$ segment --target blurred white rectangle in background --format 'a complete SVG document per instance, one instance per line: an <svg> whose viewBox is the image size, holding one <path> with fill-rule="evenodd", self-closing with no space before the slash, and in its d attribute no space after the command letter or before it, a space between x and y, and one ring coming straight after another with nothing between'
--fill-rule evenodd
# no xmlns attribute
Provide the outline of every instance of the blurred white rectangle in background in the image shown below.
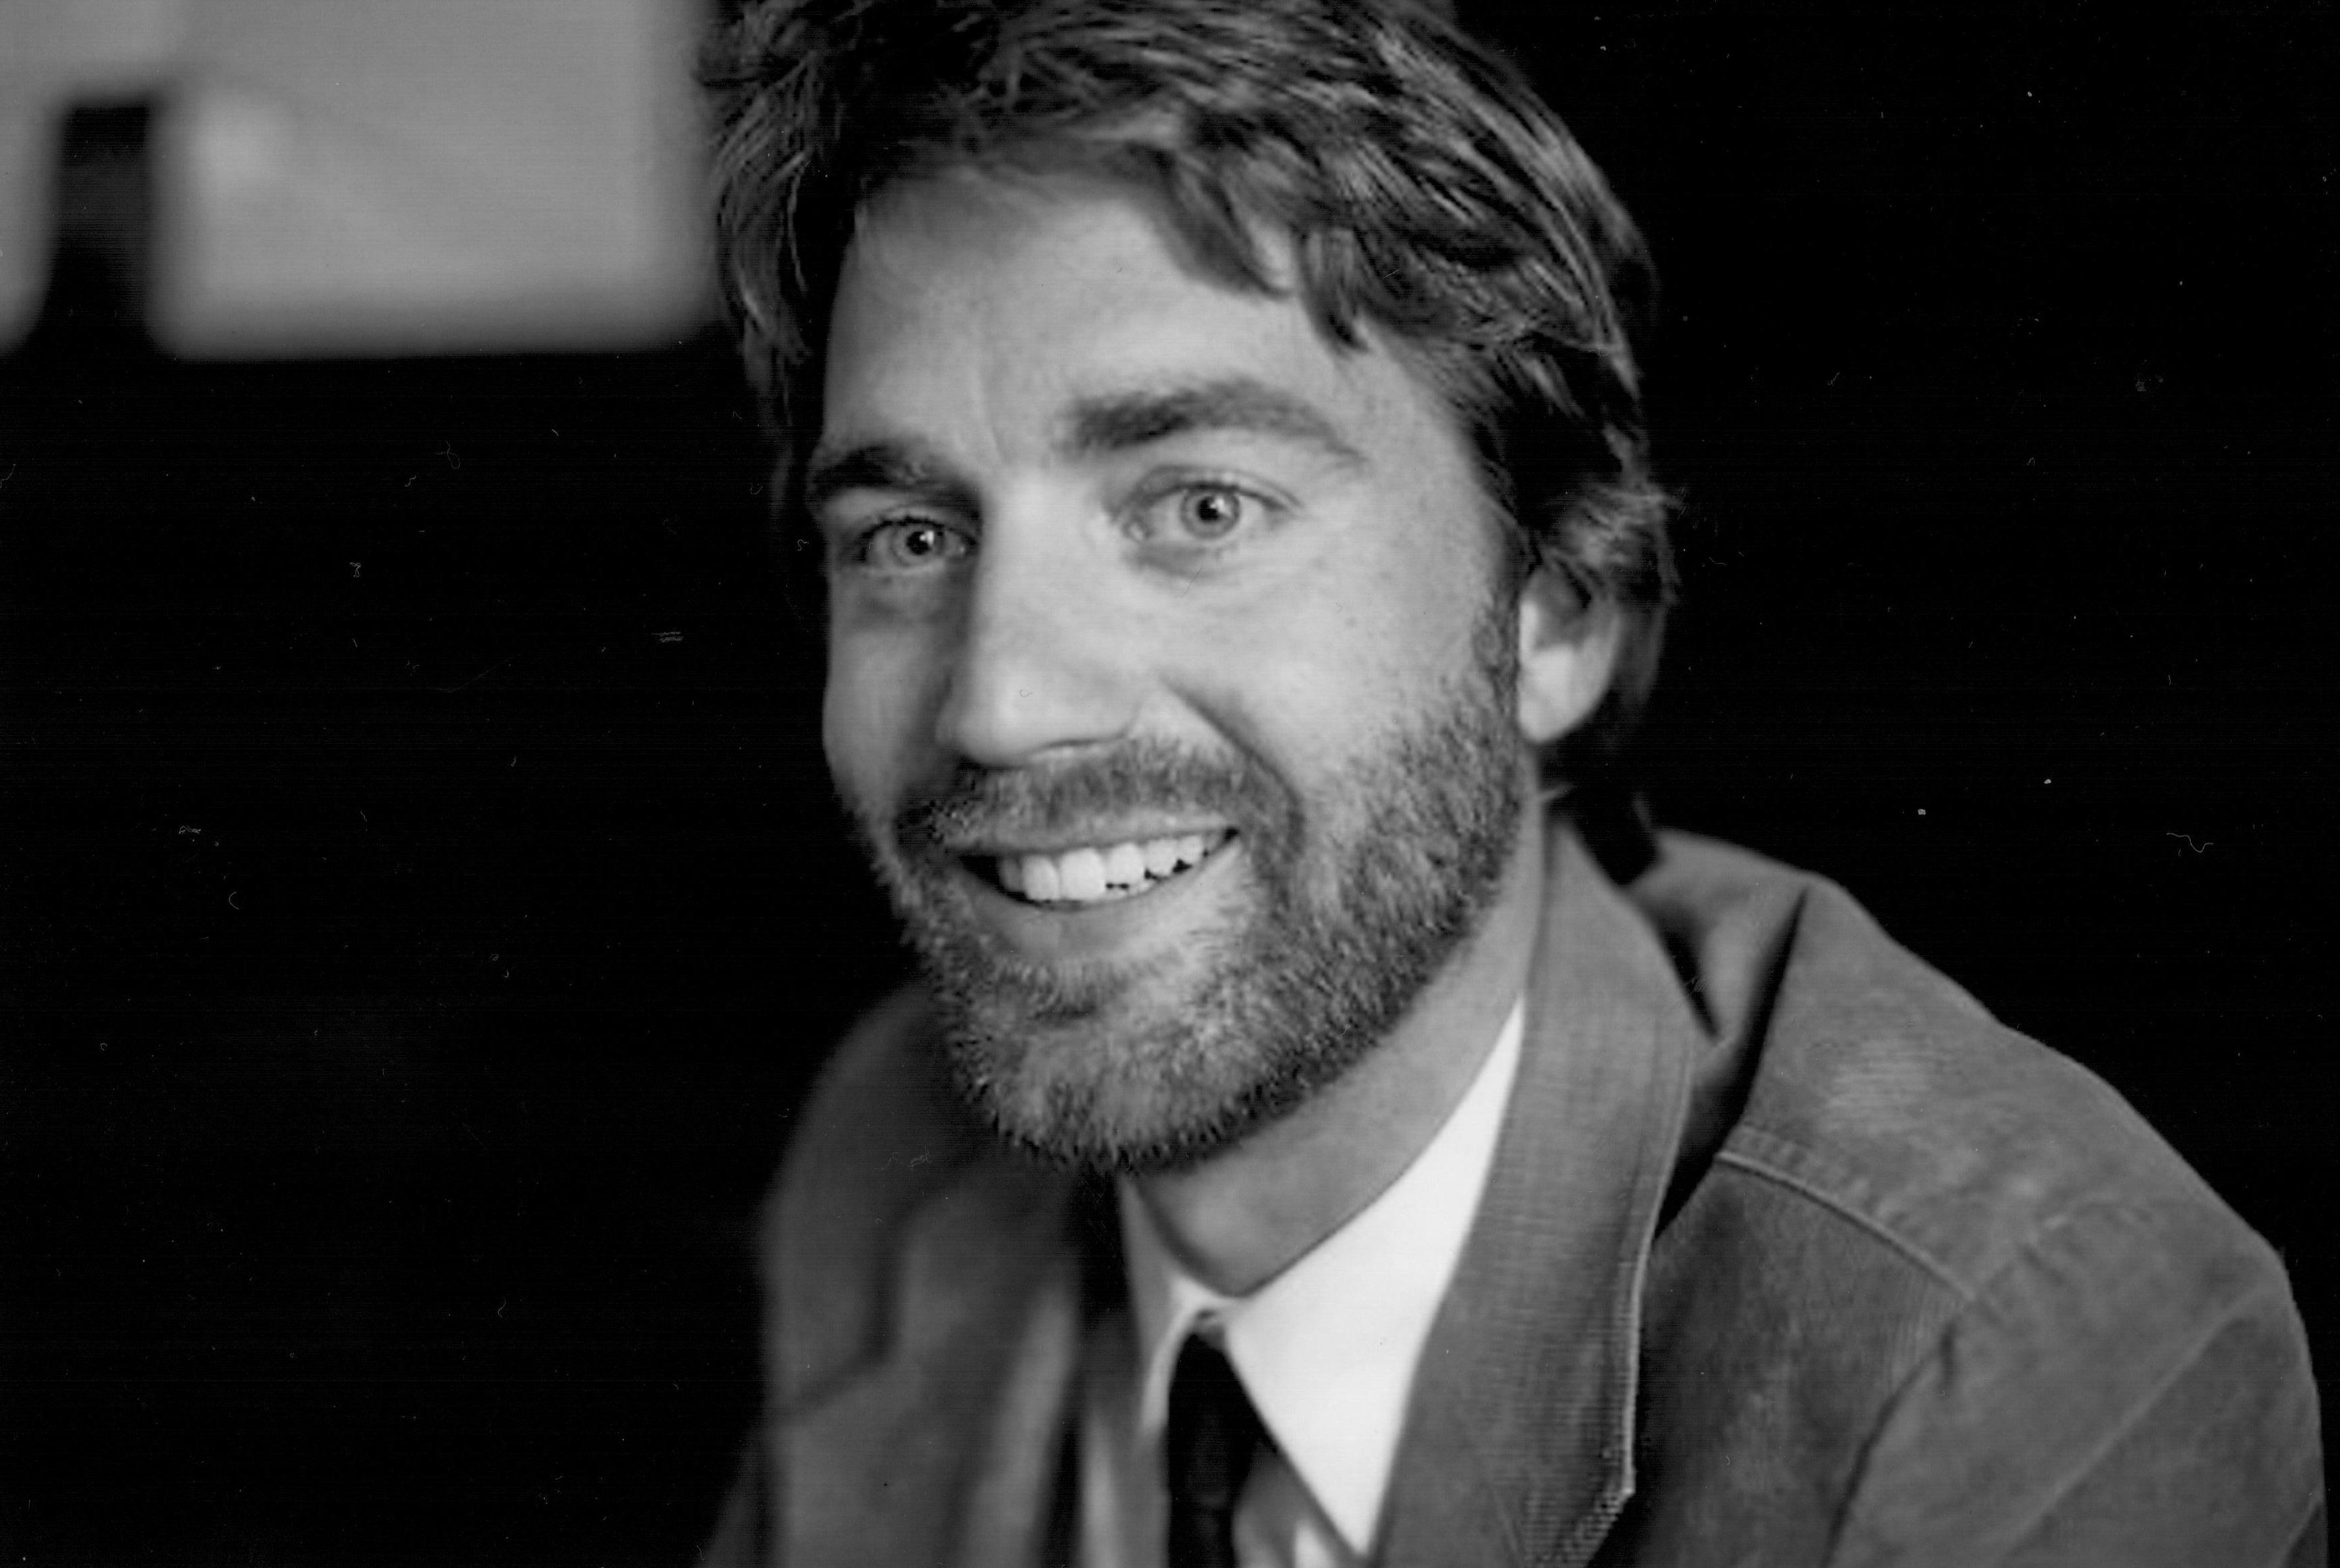
<svg viewBox="0 0 2340 1568"><path fill-rule="evenodd" d="M15 345L32 323L46 287L55 229L54 206L63 117L72 104L150 97L168 85L184 53L189 7L185 0L0 0L0 352Z"/></svg>
<svg viewBox="0 0 2340 1568"><path fill-rule="evenodd" d="M55 124L69 104L143 95L154 102L151 330L165 350L192 358L246 358L619 348L674 342L706 319L709 306L699 114L690 66L705 13L698 0L8 0L0 5L0 343L20 337L45 280Z"/></svg>

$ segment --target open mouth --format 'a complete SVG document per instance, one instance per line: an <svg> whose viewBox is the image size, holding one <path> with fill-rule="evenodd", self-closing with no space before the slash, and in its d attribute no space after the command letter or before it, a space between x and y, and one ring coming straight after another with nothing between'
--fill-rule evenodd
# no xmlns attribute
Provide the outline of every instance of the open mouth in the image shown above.
<svg viewBox="0 0 2340 1568"><path fill-rule="evenodd" d="M968 863L1012 897L1031 904L1047 906L1086 905L1115 901L1145 893L1196 868L1225 846L1234 835L1227 829L1205 832L1087 846L1053 853L1028 852L973 858Z"/></svg>

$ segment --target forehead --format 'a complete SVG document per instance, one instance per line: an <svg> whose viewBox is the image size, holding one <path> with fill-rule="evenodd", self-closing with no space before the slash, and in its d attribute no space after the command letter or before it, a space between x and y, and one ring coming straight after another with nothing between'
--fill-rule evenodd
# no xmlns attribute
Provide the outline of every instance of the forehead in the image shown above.
<svg viewBox="0 0 2340 1568"><path fill-rule="evenodd" d="M842 269L825 358L823 443L957 431L1005 447L1038 435L1076 401L1237 376L1278 388L1321 411L1334 424L1368 437L1389 426L1449 428L1452 419L1428 379L1370 332L1353 348L1331 342L1292 290L1288 246L1266 245L1276 293L1233 287L1206 273L1145 197L1100 181L1067 175L996 175L962 172L894 186L867 208Z"/></svg>

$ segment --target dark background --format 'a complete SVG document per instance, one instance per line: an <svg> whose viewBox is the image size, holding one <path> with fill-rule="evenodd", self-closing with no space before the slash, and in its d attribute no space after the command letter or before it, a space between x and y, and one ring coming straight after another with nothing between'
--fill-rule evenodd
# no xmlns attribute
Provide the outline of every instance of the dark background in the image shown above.
<svg viewBox="0 0 2340 1568"><path fill-rule="evenodd" d="M0 1545L27 1563L683 1562L709 1523L755 1397L749 1222L802 1083L841 1024L901 962L828 802L813 720L818 657L765 572L754 423L719 334L640 355L224 366L160 361L118 319L135 256L97 241L65 257L44 325L0 370L1 770ZM1709 6L1587 8L1465 8L1524 54L1650 233L1667 288L1651 391L1663 468L1686 498L1683 610L1651 740L1658 813L1829 874L2003 1016L2108 1077L2287 1258L2323 1369L2340 1365L2340 1256L2328 1226L2334 757L2335 168L2329 8L2266 4L2177 12L2074 5L2051 21L1947 6L1882 19L1841 5L1745 15ZM135 140L134 115L84 138L86 149Z"/></svg>

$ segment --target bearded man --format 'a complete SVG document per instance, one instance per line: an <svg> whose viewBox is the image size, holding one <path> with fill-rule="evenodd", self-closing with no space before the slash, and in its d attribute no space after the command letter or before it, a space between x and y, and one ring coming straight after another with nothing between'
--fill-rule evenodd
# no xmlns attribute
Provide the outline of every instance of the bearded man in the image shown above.
<svg viewBox="0 0 2340 1568"><path fill-rule="evenodd" d="M837 787L923 961L924 983L881 1006L841 1047L802 1120L770 1211L767 1408L709 1554L713 1563L1157 1564L2312 1562L2324 1552L2317 1418L2303 1336L2277 1260L2103 1084L2021 1037L1885 938L1838 888L1722 846L1645 831L1617 804L1670 594L1665 498L1648 465L1631 333L1645 266L1634 227L1562 126L1511 70L1438 16L1393 0L788 0L749 8L721 45L720 214L725 274L779 437L781 518L826 575L826 748Z"/></svg>

